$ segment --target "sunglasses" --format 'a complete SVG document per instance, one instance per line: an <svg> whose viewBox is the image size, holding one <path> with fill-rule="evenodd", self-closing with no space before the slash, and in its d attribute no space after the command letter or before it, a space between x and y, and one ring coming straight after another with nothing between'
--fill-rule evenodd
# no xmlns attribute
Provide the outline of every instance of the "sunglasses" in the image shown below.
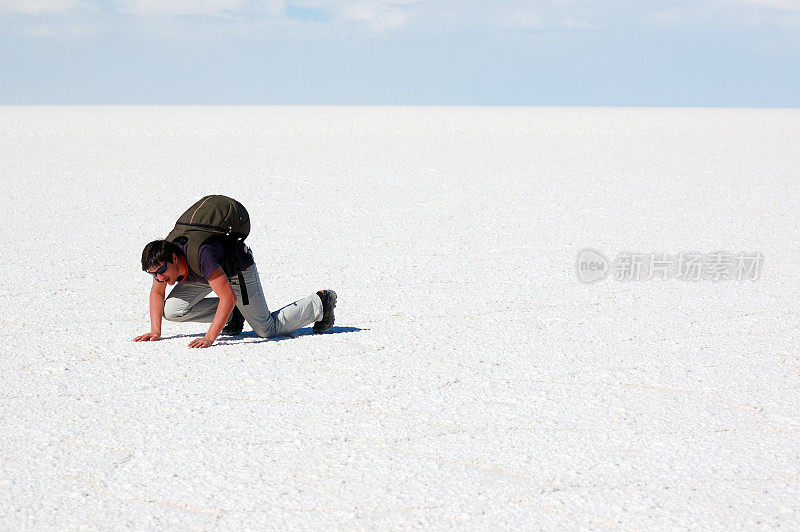
<svg viewBox="0 0 800 532"><path fill-rule="evenodd" d="M155 271L152 272L148 271L148 273L157 279L157 275L162 275L165 273L169 263L169 261L166 261L162 266Z"/></svg>

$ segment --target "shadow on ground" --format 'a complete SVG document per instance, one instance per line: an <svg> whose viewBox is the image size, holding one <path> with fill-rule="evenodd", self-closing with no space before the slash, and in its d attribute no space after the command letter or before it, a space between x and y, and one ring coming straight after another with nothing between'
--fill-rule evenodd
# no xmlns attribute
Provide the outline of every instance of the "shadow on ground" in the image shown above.
<svg viewBox="0 0 800 532"><path fill-rule="evenodd" d="M253 343L281 341L293 339L302 336L307 336L314 335L312 327L306 327L297 330L285 335L268 338L261 338L252 331L246 331L234 337L219 337L215 343L224 344ZM370 330L368 329L354 327L334 326L326 332L316 336L321 336L333 334L349 333Z"/></svg>
<svg viewBox="0 0 800 532"><path fill-rule="evenodd" d="M246 331L234 337L221 336L215 341L215 345L218 344L222 345L242 343L255 343L273 341L280 341L293 339L302 336L307 336L314 335L312 327L306 327L297 330L285 335L268 338L261 338L252 331ZM364 331L371 330L364 328L335 326L318 336ZM185 338L199 338L205 335L197 332L197 334L178 334L170 336L162 337L161 340L167 340Z"/></svg>

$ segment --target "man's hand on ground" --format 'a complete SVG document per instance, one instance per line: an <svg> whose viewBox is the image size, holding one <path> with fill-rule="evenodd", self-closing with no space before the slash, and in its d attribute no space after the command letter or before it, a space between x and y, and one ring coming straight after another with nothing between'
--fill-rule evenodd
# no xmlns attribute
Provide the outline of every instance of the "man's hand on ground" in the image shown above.
<svg viewBox="0 0 800 532"><path fill-rule="evenodd" d="M152 333L147 333L136 337L135 336L134 341L156 341L160 340L160 334L154 333L150 332Z"/></svg>
<svg viewBox="0 0 800 532"><path fill-rule="evenodd" d="M213 344L213 340L209 340L204 337L193 340L187 345L191 348L207 348Z"/></svg>

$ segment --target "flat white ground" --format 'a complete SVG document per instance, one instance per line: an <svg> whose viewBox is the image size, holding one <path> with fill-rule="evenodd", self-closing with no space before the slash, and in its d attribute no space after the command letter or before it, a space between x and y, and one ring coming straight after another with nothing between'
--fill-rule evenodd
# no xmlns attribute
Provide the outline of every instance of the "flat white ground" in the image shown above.
<svg viewBox="0 0 800 532"><path fill-rule="evenodd" d="M0 107L0 177L2 258L0 372L0 528L114 528L458 527L627 529L800 527L800 331L800 110L560 109L548 108ZM247 205L253 220L251 242L271 309L328 286L339 293L336 327L320 337L305 328L290 338L261 339L249 332L202 351L186 348L206 325L165 323L163 342L138 344L130 339L149 330L147 301L150 279L138 265L143 244L167 234L179 213L209 192L231 195ZM763 278L755 282L661 280L580 284L575 273L576 252L585 247L617 252L763 252Z"/></svg>

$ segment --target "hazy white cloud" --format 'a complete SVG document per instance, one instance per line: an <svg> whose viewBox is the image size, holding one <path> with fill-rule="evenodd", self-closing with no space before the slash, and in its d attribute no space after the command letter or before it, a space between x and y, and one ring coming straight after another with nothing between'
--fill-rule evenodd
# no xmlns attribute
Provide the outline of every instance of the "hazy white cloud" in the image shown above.
<svg viewBox="0 0 800 532"><path fill-rule="evenodd" d="M12 13L25 14L47 14L63 12L82 7L87 7L87 3L81 0L0 0L0 14L8 14Z"/></svg>
<svg viewBox="0 0 800 532"><path fill-rule="evenodd" d="M194 14L214 16L235 16L248 11L262 12L274 16L281 14L287 3L283 0L261 0L257 1L249 0L117 0L115 4L120 12L143 16L171 16L187 14Z"/></svg>
<svg viewBox="0 0 800 532"><path fill-rule="evenodd" d="M72 41L82 40L102 32L103 28L86 19L87 12L97 12L97 0L0 0L0 15L25 15L21 20L15 20L4 29L7 34L28 38L47 40Z"/></svg>
<svg viewBox="0 0 800 532"><path fill-rule="evenodd" d="M350 22L362 24L377 30L382 30L400 27L406 22L407 18L404 7L419 3L423 0L300 0L296 1L276 0L116 0L115 4L118 11L141 16L172 16L184 14L196 14L225 17L244 15L248 13L259 12L273 16L282 16L289 6L315 10L329 15L332 22Z"/></svg>
<svg viewBox="0 0 800 532"><path fill-rule="evenodd" d="M436 1L426 0L297 0L289 2L295 6L317 10L328 14L333 23L353 24L366 27L378 31L390 30L404 26L410 21L409 12L421 6L428 6L436 10Z"/></svg>
<svg viewBox="0 0 800 532"><path fill-rule="evenodd" d="M217 15L241 10L245 3L244 0L128 0L119 0L115 3L120 12L143 16L166 16L182 14L194 14Z"/></svg>
<svg viewBox="0 0 800 532"><path fill-rule="evenodd" d="M511 29L533 31L555 31L572 30L576 31L583 30L597 29L598 26L583 19L570 17L562 18L555 16L551 16L546 18L534 12L527 11L512 15L507 26Z"/></svg>
<svg viewBox="0 0 800 532"><path fill-rule="evenodd" d="M655 9L642 14L642 20L661 26L670 27L677 27L687 25L717 27L722 21L743 28L774 28L778 27L791 28L800 26L800 0L706 0L701 2L677 4L667 8Z"/></svg>
<svg viewBox="0 0 800 532"><path fill-rule="evenodd" d="M406 21L406 16L403 12L400 6L395 3L373 2L347 2L335 7L333 12L338 15L339 19L350 22L363 23L375 30L381 31L401 27Z"/></svg>
<svg viewBox="0 0 800 532"><path fill-rule="evenodd" d="M48 19L47 25L57 18L71 18L79 23L87 11L101 12L112 18L120 12L150 19L149 23L163 36L189 32L194 39L203 30L212 35L235 34L242 37L263 35L267 27L286 26L297 32L327 30L361 35L388 34L396 30L436 33L445 30L509 30L539 32L577 32L602 28L613 29L627 25L648 24L665 27L715 25L721 20L743 27L791 28L800 25L800 0L608 0L602 3L595 0L512 0L496 3L479 0L78 0L0 0L0 14L18 13ZM190 14L210 17L196 32L172 18ZM34 19L26 31L27 36L46 37L54 33Z"/></svg>
<svg viewBox="0 0 800 532"><path fill-rule="evenodd" d="M78 40L97 34L96 29L91 25L69 23L65 24L61 23L53 23L49 24L42 24L22 25L16 30L19 35L41 39L74 40Z"/></svg>
<svg viewBox="0 0 800 532"><path fill-rule="evenodd" d="M248 4L250 8L264 13L271 16L278 16L283 13L287 4L286 0L259 0L249 2Z"/></svg>
<svg viewBox="0 0 800 532"><path fill-rule="evenodd" d="M525 9L505 17L503 26L516 30L543 32L555 31L559 32L570 31L580 31L597 29L607 24L599 22L605 20L609 9L600 9L599 3L582 0L548 0L538 2L536 11Z"/></svg>
<svg viewBox="0 0 800 532"><path fill-rule="evenodd" d="M519 12L512 15L509 25L512 28L528 30L538 30L543 28L543 20L541 15L535 12L529 11Z"/></svg>
<svg viewBox="0 0 800 532"><path fill-rule="evenodd" d="M567 18L562 20L561 25L562 23L563 28L573 30L582 30L595 29L598 27L593 24L585 20L571 18Z"/></svg>
<svg viewBox="0 0 800 532"><path fill-rule="evenodd" d="M750 4L756 6L762 6L779 10L787 11L800 12L800 0L714 0L718 3L741 4Z"/></svg>

